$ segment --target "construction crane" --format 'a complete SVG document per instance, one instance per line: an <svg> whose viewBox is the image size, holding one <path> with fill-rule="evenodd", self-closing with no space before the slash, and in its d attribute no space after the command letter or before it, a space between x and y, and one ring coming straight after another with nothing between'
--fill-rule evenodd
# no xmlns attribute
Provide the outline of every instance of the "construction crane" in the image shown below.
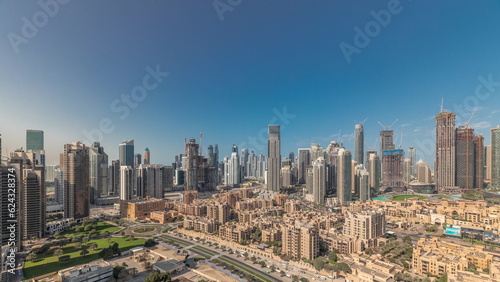
<svg viewBox="0 0 500 282"><path fill-rule="evenodd" d="M397 118L390 126L387 126L383 124L381 122L377 122L385 129L383 130L391 130L394 125L398 120Z"/></svg>
<svg viewBox="0 0 500 282"><path fill-rule="evenodd" d="M359 123L355 120L354 120L356 124L363 124L367 121L365 120L368 120L368 116L367 119L366 117L364 121L363 119L363 121Z"/></svg>

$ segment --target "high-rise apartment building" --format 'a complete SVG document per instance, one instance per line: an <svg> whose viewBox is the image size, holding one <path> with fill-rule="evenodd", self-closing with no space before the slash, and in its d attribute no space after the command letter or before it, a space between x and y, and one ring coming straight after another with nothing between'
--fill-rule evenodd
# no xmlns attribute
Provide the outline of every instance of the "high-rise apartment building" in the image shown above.
<svg viewBox="0 0 500 282"><path fill-rule="evenodd" d="M308 223L298 221L293 225L284 225L282 228L282 253L289 256L293 259L298 260L304 258L311 260L315 259L319 254L319 232L317 228L308 224Z"/></svg>
<svg viewBox="0 0 500 282"><path fill-rule="evenodd" d="M379 156L375 153L370 155L369 161L368 163L369 165L368 170L369 168L370 180L370 189L374 191L376 193L380 192L380 188L381 168L381 161Z"/></svg>
<svg viewBox="0 0 500 282"><path fill-rule="evenodd" d="M491 131L491 185L495 187L500 187L500 127L496 127L498 128L492 128Z"/></svg>
<svg viewBox="0 0 500 282"><path fill-rule="evenodd" d="M120 165L123 166L129 166L133 167L134 165L134 140L128 140L119 144L119 157Z"/></svg>
<svg viewBox="0 0 500 282"><path fill-rule="evenodd" d="M280 182L281 159L280 142L280 125L268 125L268 163L267 184L267 188L273 191L279 191L281 187Z"/></svg>
<svg viewBox="0 0 500 282"><path fill-rule="evenodd" d="M492 149L491 145L488 145L484 146L484 174L485 182L491 183L492 173Z"/></svg>
<svg viewBox="0 0 500 282"><path fill-rule="evenodd" d="M90 164L89 168L90 182L90 203L94 204L98 198L99 198L103 195L108 195L108 155L104 152L104 148L100 146L100 142L94 142L89 149L89 156Z"/></svg>
<svg viewBox="0 0 500 282"><path fill-rule="evenodd" d="M141 164L135 169L137 185L137 196L144 198L149 197L159 199L164 198L164 193L163 172L164 166L157 164Z"/></svg>
<svg viewBox="0 0 500 282"><path fill-rule="evenodd" d="M441 113L436 116L436 142L435 175L437 188L456 186L456 149L455 122L456 116L454 113L441 111Z"/></svg>
<svg viewBox="0 0 500 282"><path fill-rule="evenodd" d="M120 200L127 201L132 199L135 191L135 180L136 182L135 174L135 170L130 166L120 166Z"/></svg>
<svg viewBox="0 0 500 282"><path fill-rule="evenodd" d="M314 202L321 204L325 203L326 187L326 172L325 159L322 157L317 158L313 163L313 198Z"/></svg>
<svg viewBox="0 0 500 282"><path fill-rule="evenodd" d="M344 204L345 203L352 201L352 192L351 194L352 186L352 156L350 150L340 149L338 152L337 177L337 197L340 203Z"/></svg>
<svg viewBox="0 0 500 282"><path fill-rule="evenodd" d="M298 149L298 161L297 159L298 165L298 183L300 184L304 184L306 183L307 173L307 169L311 164L311 149L309 148L302 148Z"/></svg>
<svg viewBox="0 0 500 282"><path fill-rule="evenodd" d="M61 155L61 161L60 165L63 171L64 177L64 216L67 218L73 218L77 219L89 216L90 191L89 186L89 148L80 142L74 142L71 144L64 144L64 151Z"/></svg>
<svg viewBox="0 0 500 282"><path fill-rule="evenodd" d="M417 163L417 182L420 183L424 183L428 184L432 183L432 177L431 170L429 166L426 162L424 162L421 160L420 159Z"/></svg>
<svg viewBox="0 0 500 282"><path fill-rule="evenodd" d="M416 164L417 160L416 159L416 148L414 147L409 147L408 150L408 158L410 159L411 173L411 177L412 179L416 177L416 173L417 169Z"/></svg>
<svg viewBox="0 0 500 282"><path fill-rule="evenodd" d="M386 222L384 213L379 211L368 210L356 213L347 212L347 216L346 216L343 230L344 234L352 238L356 238L366 240L373 239L385 235L385 226Z"/></svg>
<svg viewBox="0 0 500 282"><path fill-rule="evenodd" d="M364 132L363 125L364 124L360 123L355 125L354 139L355 145L355 156L354 160L359 164L364 164Z"/></svg>

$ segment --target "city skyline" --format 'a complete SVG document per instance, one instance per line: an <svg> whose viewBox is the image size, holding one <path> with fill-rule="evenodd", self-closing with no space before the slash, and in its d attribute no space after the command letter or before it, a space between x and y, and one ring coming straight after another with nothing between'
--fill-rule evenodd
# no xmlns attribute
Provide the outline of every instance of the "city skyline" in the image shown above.
<svg viewBox="0 0 500 282"><path fill-rule="evenodd" d="M282 154L286 155L315 142L326 146L340 131L346 148L354 152L354 122L370 117L364 125L365 149L378 148L378 121L387 125L398 119L393 128L397 137L403 133L403 148L417 147L417 156L433 166L434 149L422 156L427 140L434 142L434 119L443 96L445 108L457 114L457 125L463 125L476 110L470 125L489 142L490 128L496 126L500 113L494 106L500 99L497 94L500 77L497 52L500 42L496 34L498 3L474 3L459 7L451 2L401 2L401 13L393 14L390 23L348 62L339 46L342 42L353 45L357 27L362 29L375 18L372 14L387 9L387 3L362 3L352 6L346 3L306 4L300 2L243 4L224 14L222 21L212 4L201 5L187 0L181 3L166 2L139 4L128 1L119 8L122 12L110 21L109 15L117 6L108 3L84 4L73 2L60 6L57 14L26 43L20 43L17 54L7 35L0 41L2 68L0 78L0 95L8 99L9 107L0 113L0 118L11 121L1 127L6 152L25 146L25 129L44 130L47 164L55 164L64 144L80 140L90 147L93 141L99 141L113 159L118 159L117 143L134 138L138 152L150 147L152 163L170 163L174 156L183 150L183 138L197 138L200 131L204 133L203 144L218 144L223 156L229 156L231 143L243 148L256 139L255 154L265 153L266 138L261 138L268 124L280 124L282 128ZM14 1L1 1L0 6L0 34L22 34L23 18L32 19L33 14L43 9L36 3L18 3ZM120 97L143 83L143 78L150 74L149 85L157 85L144 100L125 106ZM84 135L101 126L114 128L100 140L90 140ZM82 15L95 12L94 20L87 28L79 23L88 21ZM20 107L28 113L44 113L34 118L32 114L15 115ZM128 16L134 13L138 21L130 21ZM192 115L184 115L188 106ZM259 24L254 23L258 12Z"/></svg>

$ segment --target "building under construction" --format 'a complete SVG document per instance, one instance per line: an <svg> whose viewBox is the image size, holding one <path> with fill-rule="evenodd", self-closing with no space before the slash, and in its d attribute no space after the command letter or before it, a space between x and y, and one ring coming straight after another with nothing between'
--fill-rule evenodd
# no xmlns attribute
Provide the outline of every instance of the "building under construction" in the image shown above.
<svg viewBox="0 0 500 282"><path fill-rule="evenodd" d="M456 129L456 185L463 189L482 188L484 179L483 170L483 153L484 147L483 143L484 139L483 136L475 136L473 128L461 126Z"/></svg>
<svg viewBox="0 0 500 282"><path fill-rule="evenodd" d="M383 186L387 189L396 189L405 187L404 182L404 170L403 166L404 156L404 149L397 149L393 150L383 150L383 162L382 160L383 167L383 178L382 176Z"/></svg>
<svg viewBox="0 0 500 282"><path fill-rule="evenodd" d="M217 185L218 174L218 170L217 166L211 166L210 158L206 158L201 155L200 145L196 143L195 139L189 139L189 141L185 143L185 154L184 152L185 159L183 165L185 173L184 190L189 191L193 190L200 191L214 191Z"/></svg>

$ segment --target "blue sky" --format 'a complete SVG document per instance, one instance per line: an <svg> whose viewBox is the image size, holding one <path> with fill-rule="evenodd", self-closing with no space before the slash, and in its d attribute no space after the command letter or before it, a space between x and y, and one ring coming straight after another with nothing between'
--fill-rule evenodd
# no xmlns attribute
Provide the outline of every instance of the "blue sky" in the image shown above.
<svg viewBox="0 0 500 282"><path fill-rule="evenodd" d="M271 121L282 125L282 156L316 141L326 147L331 140L341 139L349 150L353 148L354 123L369 117L365 124L365 148L378 147L379 122L389 125L398 118L394 128L404 148L416 146L419 157L433 164L434 116L438 113L442 97L446 109L457 112L464 123L473 109L477 110L470 124L489 141L489 128L500 123L500 35L500 5L499 1L380 1L194 1L70 1L65 4L49 5L50 16L36 1L2 0L0 4L0 130L3 140L3 153L25 145L25 129L44 129L48 163L56 163L64 143L89 140L82 132L97 129L103 120L114 130L103 134L101 142L112 159L117 159L119 142L134 138L137 153L149 146L153 163L171 163L174 155L183 152L183 138L197 137L203 132L203 145L218 144L222 155L229 155L231 144L244 145L257 140L253 147L260 153L266 153L263 131ZM111 109L116 99L121 107L120 98L143 85L148 67L170 73L158 83L148 80L151 89L122 120L123 112ZM356 28L373 27L373 11L378 14L382 10L391 12L391 19L370 34L368 44L359 48L355 45ZM348 62L339 45L343 42L359 49ZM34 24L35 32L24 25ZM60 2L41 0L42 4ZM289 118L281 118L285 109Z"/></svg>

